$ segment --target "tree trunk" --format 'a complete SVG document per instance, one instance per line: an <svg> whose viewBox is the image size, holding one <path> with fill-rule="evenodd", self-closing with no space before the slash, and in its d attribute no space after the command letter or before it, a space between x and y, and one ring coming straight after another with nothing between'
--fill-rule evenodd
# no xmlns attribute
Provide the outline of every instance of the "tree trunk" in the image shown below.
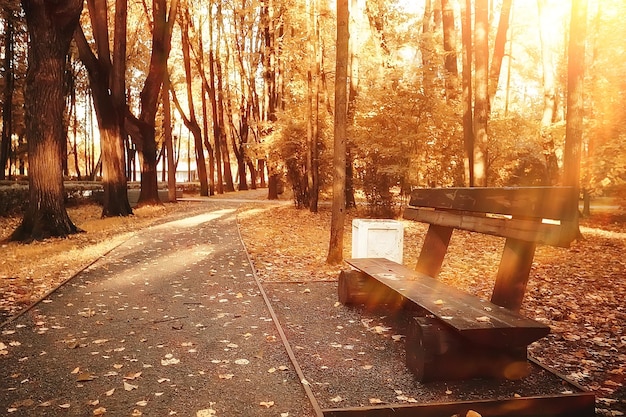
<svg viewBox="0 0 626 417"><path fill-rule="evenodd" d="M564 152L564 172L563 185L580 188L580 167L584 109L583 85L585 65L585 43L587 27L586 21L587 15L587 0L572 1L572 13L568 54L568 82L566 129L566 138ZM578 201L575 206L578 207Z"/></svg>
<svg viewBox="0 0 626 417"><path fill-rule="evenodd" d="M453 0L441 0L442 8L443 43L445 55L444 56L444 65L446 72L445 78L446 82L446 100L453 100L457 98L458 94L458 82L457 49L457 42L454 13Z"/></svg>
<svg viewBox="0 0 626 417"><path fill-rule="evenodd" d="M472 66L473 56L472 37L471 14L470 10L471 0L461 0L462 40L463 47L462 50L462 73L463 131L465 155L464 161L465 177L466 186L474 186L475 181L473 168L474 162L473 150L474 146L473 115L472 98L473 100L472 79Z"/></svg>
<svg viewBox="0 0 626 417"><path fill-rule="evenodd" d="M474 30L475 50L475 76L474 127L474 177L476 186L487 186L487 179L488 159L487 155L488 139L487 127L489 111L488 84L488 58L489 54L488 43L488 0L476 0L475 5L475 26Z"/></svg>
<svg viewBox="0 0 626 417"><path fill-rule="evenodd" d="M195 115L194 96L193 98L192 84L193 80L191 70L190 46L189 35L189 12L186 10L182 20L181 29L181 40L185 73L187 98L188 98L189 117L185 117L182 107L179 106L177 100L175 100L179 111L188 129L192 132L194 139L195 156L200 184L200 196L209 196L209 191L207 174L203 143L202 132Z"/></svg>
<svg viewBox="0 0 626 417"><path fill-rule="evenodd" d="M512 0L504 0L502 4L497 32L494 45L494 51L489 73L489 97L490 103L492 103L498 88L502 62L503 60L509 25Z"/></svg>
<svg viewBox="0 0 626 417"><path fill-rule="evenodd" d="M63 183L62 160L65 156L62 152L67 133L63 129L63 120L65 108L64 83L67 56L72 35L77 27L83 4L82 0L73 0L55 4L45 0L23 0L22 4L25 14L30 39L28 51L28 68L25 93L26 128L28 139L29 171L29 203L21 223L11 236L11 240L26 241L40 240L49 237L64 237L80 231L70 219L64 205L65 193Z"/></svg>
<svg viewBox="0 0 626 417"><path fill-rule="evenodd" d="M7 169L10 175L11 168L9 155L11 147L11 139L13 127L13 116L12 112L13 106L14 80L13 59L14 54L13 23L14 18L12 8L6 8L4 19L5 26L4 41L4 84L2 114L2 136L0 144L0 180L6 179L5 169Z"/></svg>
<svg viewBox="0 0 626 417"><path fill-rule="evenodd" d="M210 45L209 56L209 80L206 85L209 96L209 100L211 104L214 147L216 173L217 175L216 193L220 194L224 194L224 187L221 152L222 132L222 127L220 121L215 79L216 75L216 62L214 50L213 21L211 14L211 8L209 8L209 41Z"/></svg>
<svg viewBox="0 0 626 417"><path fill-rule="evenodd" d="M171 105L169 92L170 90L169 74L165 73L162 100L164 116L164 145L167 162L167 173L168 195L168 200L171 202L176 202L176 172L177 166L174 154L174 147L172 131Z"/></svg>
<svg viewBox="0 0 626 417"><path fill-rule="evenodd" d="M550 14L546 12L546 0L537 0L539 16L539 24L543 70L544 103L543 112L540 124L540 136L545 156L547 179L548 184L553 185L557 183L559 175L555 144L549 129L554 120L556 112L556 99L555 68L553 63L552 48L550 33L550 29L553 24Z"/></svg>
<svg viewBox="0 0 626 417"><path fill-rule="evenodd" d="M178 7L178 0L172 0L168 11L166 5L166 0L153 0L153 18L152 51L149 67L149 71L140 94L141 110L139 118L135 118L127 112L126 126L134 141L140 154L141 166L141 190L137 206L154 205L161 204L158 196L157 175L157 157L155 137L155 129L156 115L162 83L167 69L167 62L171 46L172 30Z"/></svg>
<svg viewBox="0 0 626 417"><path fill-rule="evenodd" d="M87 69L92 93L93 102L100 132L101 156L103 163L103 183L104 193L102 217L123 216L132 214L127 194L127 179L125 169L124 144L121 132L120 120L109 86L111 64L108 46L108 30L105 39L98 39L98 43L106 43L108 48L98 49L103 55L97 58L92 51L81 28L77 28L74 37L81 60ZM107 18L105 13L102 22L94 21L99 14L91 13L95 26L106 24ZM94 34L100 33L94 30Z"/></svg>
<svg viewBox="0 0 626 417"><path fill-rule="evenodd" d="M347 115L347 70L349 34L349 15L348 0L337 0L336 70L335 91L335 118L334 122L333 195L329 247L326 263L337 264L343 260L343 248L345 213L346 139Z"/></svg>

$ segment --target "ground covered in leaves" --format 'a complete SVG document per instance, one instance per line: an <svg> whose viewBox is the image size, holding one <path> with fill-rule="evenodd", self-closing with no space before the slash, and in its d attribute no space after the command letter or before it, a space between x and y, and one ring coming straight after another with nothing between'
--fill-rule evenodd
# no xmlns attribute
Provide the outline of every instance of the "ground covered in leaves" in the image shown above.
<svg viewBox="0 0 626 417"><path fill-rule="evenodd" d="M626 242L623 219L608 215L598 215L583 221L583 238L568 249L538 247L523 308L526 315L549 324L553 331L548 337L532 345L531 352L539 361L596 393L598 400L599 415L622 415L626 410L626 307L623 301L626 294L626 261L624 257ZM131 218L100 219L100 208L96 206L83 206L70 209L70 217L86 232L66 239L54 239L29 245L2 242L0 248L0 322L19 313L60 284L130 237L136 230L184 215L197 203L180 202L157 208L138 209ZM280 206L261 206L241 210L238 219L242 236L260 279L276 293L289 291L275 285L335 281L342 266L328 266L325 262L328 243L329 209L322 204L319 213L297 210L288 204ZM503 243L501 239L471 233L455 233L440 278L469 292L489 298ZM404 264L414 264L426 227L412 222L405 222ZM18 223L20 218L0 218L0 239L6 238ZM350 220L360 213L350 213L346 223L345 257L350 257ZM343 346L351 346L348 342L339 342Z"/></svg>

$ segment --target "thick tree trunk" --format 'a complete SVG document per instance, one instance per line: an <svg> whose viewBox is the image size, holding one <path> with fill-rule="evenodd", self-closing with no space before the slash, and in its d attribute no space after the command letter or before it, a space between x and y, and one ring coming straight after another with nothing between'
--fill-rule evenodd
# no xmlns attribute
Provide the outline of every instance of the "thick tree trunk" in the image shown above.
<svg viewBox="0 0 626 417"><path fill-rule="evenodd" d="M343 248L345 213L346 140L347 110L347 70L349 34L349 15L348 0L337 0L336 76L335 85L335 119L334 124L333 195L329 247L326 263L337 264L343 260Z"/></svg>
<svg viewBox="0 0 626 417"><path fill-rule="evenodd" d="M80 57L88 72L94 105L100 133L101 153L103 172L103 183L104 193L102 217L125 216L133 213L127 195L127 181L125 169L125 152L120 121L109 87L111 63L108 49L100 50L105 56L96 58L88 44L82 29L78 28L73 37L78 47ZM108 34L106 39L97 40L108 44Z"/></svg>
<svg viewBox="0 0 626 417"><path fill-rule="evenodd" d="M28 139L29 169L29 204L21 224L12 234L11 240L27 241L38 240L56 236L63 237L80 231L70 219L64 205L65 196L62 170L63 148L66 138L63 121L65 109L64 85L66 62L70 41L77 26L83 4L82 0L73 0L55 4L45 0L25 0L21 3L25 12L30 39L28 54L29 59L25 93L26 128Z"/></svg>
<svg viewBox="0 0 626 417"><path fill-rule="evenodd" d="M141 107L141 113L138 120L127 120L128 124L135 125L133 139L136 143L141 156L141 190L137 206L154 205L161 204L158 196L157 179L157 157L155 137L155 131L156 115L161 88L167 68L167 62L171 46L172 30L178 7L178 0L172 0L168 12L166 0L153 0L153 24L152 51L148 74L140 95Z"/></svg>

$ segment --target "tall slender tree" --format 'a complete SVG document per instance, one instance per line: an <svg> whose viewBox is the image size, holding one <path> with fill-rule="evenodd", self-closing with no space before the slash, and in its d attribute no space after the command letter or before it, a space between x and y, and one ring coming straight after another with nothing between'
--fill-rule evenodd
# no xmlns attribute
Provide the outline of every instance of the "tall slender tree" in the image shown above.
<svg viewBox="0 0 626 417"><path fill-rule="evenodd" d="M587 0L577 0L572 2L572 8L569 38L568 61L566 135L566 139L564 151L564 169L563 184L580 188L580 172L581 148L583 133L584 100L583 93L583 84L585 69L585 46L587 26Z"/></svg>
<svg viewBox="0 0 626 417"><path fill-rule="evenodd" d="M7 166L10 174L9 154L11 147L11 138L13 131L13 100L15 80L13 63L14 59L14 22L15 16L13 8L9 6L5 8L3 17L4 23L4 58L3 62L4 78L4 82L2 112L2 135L0 141L0 180L6 178L5 170Z"/></svg>
<svg viewBox="0 0 626 417"><path fill-rule="evenodd" d="M21 223L11 236L11 240L26 241L38 240L56 236L66 236L80 231L71 220L65 208L65 194L63 182L62 161L66 156L63 152L66 135L64 128L65 99L64 88L66 65L70 42L76 29L83 6L83 0L52 1L48 0L22 0L22 6L25 13L30 41L28 45L28 69L25 94L26 110L26 128L28 140L29 170L29 203Z"/></svg>
<svg viewBox="0 0 626 417"><path fill-rule="evenodd" d="M543 88L544 92L543 109L540 125L540 136L542 143L545 160L547 175L547 182L552 185L558 183L559 171L555 143L549 128L555 120L556 116L557 97L556 84L556 78L552 47L552 38L550 34L553 23L548 10L547 0L537 0L541 46L542 65L543 75Z"/></svg>
<svg viewBox="0 0 626 417"><path fill-rule="evenodd" d="M488 164L488 135L487 128L489 112L488 81L488 60L489 56L488 39L488 31L489 27L488 22L488 0L475 0L475 21L474 32L475 54L475 80L474 117L473 125L474 131L474 173L475 185L480 186L487 186Z"/></svg>
<svg viewBox="0 0 626 417"><path fill-rule="evenodd" d="M462 40L462 75L463 131L465 154L464 163L466 182L469 186L475 186L474 169L474 151L473 107L472 102L473 97L472 68L473 57L472 36L471 0L461 0Z"/></svg>
<svg viewBox="0 0 626 417"><path fill-rule="evenodd" d="M349 13L348 0L337 0L337 20L335 96L334 142L333 173L333 194L329 246L327 258L327 264L337 264L343 260L343 248L345 212L346 143L347 123L347 71L349 44Z"/></svg>

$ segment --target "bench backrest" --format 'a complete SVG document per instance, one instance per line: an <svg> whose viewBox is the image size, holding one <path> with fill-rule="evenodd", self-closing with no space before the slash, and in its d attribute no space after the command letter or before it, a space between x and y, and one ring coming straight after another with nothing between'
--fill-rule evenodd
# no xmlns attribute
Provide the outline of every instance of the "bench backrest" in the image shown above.
<svg viewBox="0 0 626 417"><path fill-rule="evenodd" d="M476 187L467 188L416 189L412 191L410 202L404 213L404 218L441 226L483 233L531 242L567 247L578 235L578 190L573 187L520 187L498 188Z"/></svg>

